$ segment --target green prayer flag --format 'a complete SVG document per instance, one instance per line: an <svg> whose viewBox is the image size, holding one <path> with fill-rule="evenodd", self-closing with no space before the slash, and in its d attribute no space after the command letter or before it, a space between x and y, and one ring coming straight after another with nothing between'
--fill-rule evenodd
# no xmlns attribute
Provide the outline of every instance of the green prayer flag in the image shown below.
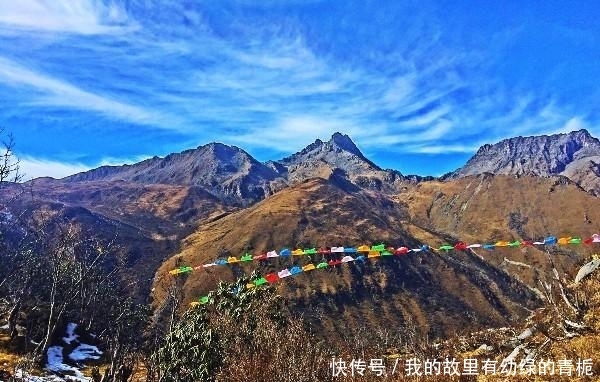
<svg viewBox="0 0 600 382"><path fill-rule="evenodd" d="M380 252L385 251L385 245L383 244L378 244L380 245L375 245L371 246L371 251L378 251Z"/></svg>
<svg viewBox="0 0 600 382"><path fill-rule="evenodd" d="M267 280L263 277L260 278L256 280L254 280L254 284L257 286L259 286L267 283Z"/></svg>

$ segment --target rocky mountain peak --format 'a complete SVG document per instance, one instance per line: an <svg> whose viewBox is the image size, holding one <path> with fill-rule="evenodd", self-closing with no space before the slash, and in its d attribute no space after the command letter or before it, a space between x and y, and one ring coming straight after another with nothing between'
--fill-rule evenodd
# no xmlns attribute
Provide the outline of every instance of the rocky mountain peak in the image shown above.
<svg viewBox="0 0 600 382"><path fill-rule="evenodd" d="M146 184L161 184L202 187L220 200L235 204L247 204L262 199L272 192L270 183L277 178L278 174L272 169L259 162L246 152L240 148L219 143L210 143L197 148L170 154L163 158L155 157L132 165L122 166L105 166L65 178L63 181L70 182L106 180L110 181L117 180Z"/></svg>
<svg viewBox="0 0 600 382"><path fill-rule="evenodd" d="M319 139L316 140L300 151L279 161L281 164L294 164L302 162L311 161L315 159L322 159L327 158L326 162L338 161L342 158L357 160L367 162L372 166L378 168L378 167L366 158L348 135L335 132L329 141L325 142Z"/></svg>
<svg viewBox="0 0 600 382"><path fill-rule="evenodd" d="M494 144L486 144L480 147L476 154L461 168L450 174L447 178L458 178L466 176L487 173L511 175L553 176L560 175L567 176L578 184L587 183L583 187L588 190L596 189L600 184L600 179L591 170L600 160L600 141L592 136L586 129L560 134L509 138Z"/></svg>
<svg viewBox="0 0 600 382"><path fill-rule="evenodd" d="M246 167L258 165L262 165L249 154L243 150L235 146L230 146L220 143L211 143L190 151L192 152L194 161L203 162L206 169L210 168L217 172L235 172L242 171Z"/></svg>
<svg viewBox="0 0 600 382"><path fill-rule="evenodd" d="M340 149L351 153L362 158L364 158L362 153L348 135L337 132L332 135L332 136L328 143L329 144Z"/></svg>
<svg viewBox="0 0 600 382"><path fill-rule="evenodd" d="M203 146L199 146L198 149L204 149L212 153L219 159L225 160L232 156L244 151L235 146L229 146L222 143L214 142Z"/></svg>
<svg viewBox="0 0 600 382"><path fill-rule="evenodd" d="M579 129L581 130L571 132L570 135L573 135L571 136L576 137L582 140L589 141L596 140L597 142L597 139L592 136L586 129Z"/></svg>
<svg viewBox="0 0 600 382"><path fill-rule="evenodd" d="M388 192L395 192L404 178L398 171L384 170L365 157L348 135L336 132L327 143L319 139L298 152L275 163L269 163L270 167L286 178L289 184L294 184L311 178L333 179L348 185L352 184L352 187L344 187L350 189L357 187Z"/></svg>

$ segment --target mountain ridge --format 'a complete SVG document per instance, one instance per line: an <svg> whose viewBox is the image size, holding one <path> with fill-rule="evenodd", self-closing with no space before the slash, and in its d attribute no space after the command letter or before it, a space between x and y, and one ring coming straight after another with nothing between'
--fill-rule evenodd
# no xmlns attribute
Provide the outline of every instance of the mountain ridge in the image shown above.
<svg viewBox="0 0 600 382"><path fill-rule="evenodd" d="M145 184L164 184L190 186L199 186L225 201L240 204L246 204L250 201L263 198L272 192L271 182L275 181L278 176L275 171L255 159L245 151L235 146L230 146L220 143L210 143L197 148L170 154L163 158L155 157L131 165L117 166L105 166L62 179L66 182L74 182L104 180L121 180Z"/></svg>
<svg viewBox="0 0 600 382"><path fill-rule="evenodd" d="M225 201L245 205L261 200L282 188L316 177L326 179L334 174L342 177L360 188L396 193L407 182L413 183L437 178L414 175L404 175L396 169L383 169L366 157L348 135L335 132L328 141L316 140L299 151L279 160L271 160L261 163L241 148L215 142L177 153L173 153L161 158L156 156L134 164L119 166L104 166L64 178L63 181L72 182L95 180L123 180L149 184L156 183L200 186ZM592 136L586 129L566 133L508 138L493 144L483 144L463 166L438 178L445 180L486 173L520 176L565 176L595 195L600 195L600 141Z"/></svg>
<svg viewBox="0 0 600 382"><path fill-rule="evenodd" d="M553 176L565 176L595 195L600 195L600 140L593 137L585 128L580 130L561 134L508 138L494 144L486 144L480 147L474 156L469 159L464 166L443 176L442 179L456 179L467 176L488 173L499 175L530 176L548 177Z"/></svg>
<svg viewBox="0 0 600 382"><path fill-rule="evenodd" d="M324 142L319 139L301 150L280 160L261 163L241 148L214 142L178 153L173 153L161 158L156 156L134 164L119 166L104 166L61 179L62 182L80 182L104 180L113 181L120 180L145 184L164 184L201 187L225 202L237 205L249 205L265 198L282 188L317 177L327 179L333 176L344 179L358 187L389 191L397 191L399 184L405 180L401 173L395 170L383 170L364 156L349 136L335 132L329 141Z"/></svg>

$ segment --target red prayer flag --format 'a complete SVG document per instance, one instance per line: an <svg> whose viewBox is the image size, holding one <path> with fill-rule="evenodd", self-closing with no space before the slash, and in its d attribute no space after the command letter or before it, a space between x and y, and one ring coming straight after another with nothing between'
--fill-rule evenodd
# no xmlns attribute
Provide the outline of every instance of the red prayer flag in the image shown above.
<svg viewBox="0 0 600 382"><path fill-rule="evenodd" d="M394 255L398 255L407 254L408 252L408 248L406 247L398 247L394 252L393 251Z"/></svg>
<svg viewBox="0 0 600 382"><path fill-rule="evenodd" d="M264 276L268 283L272 283L270 284L277 282L277 281L279 278L277 274L275 273L271 273Z"/></svg>
<svg viewBox="0 0 600 382"><path fill-rule="evenodd" d="M459 242L455 244L454 247L457 250L466 250L467 248L467 244L463 242Z"/></svg>

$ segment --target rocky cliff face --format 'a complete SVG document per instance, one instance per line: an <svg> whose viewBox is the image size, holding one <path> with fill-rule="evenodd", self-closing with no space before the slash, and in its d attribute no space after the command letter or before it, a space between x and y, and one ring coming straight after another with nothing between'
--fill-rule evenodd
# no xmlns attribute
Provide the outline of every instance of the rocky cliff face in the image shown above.
<svg viewBox="0 0 600 382"><path fill-rule="evenodd" d="M600 160L600 141L592 136L584 129L566 134L561 134L546 136L519 137L507 139L493 145L487 144L481 147L475 155L461 168L449 174L446 178L454 179L470 175L481 174L487 172L495 174L541 176L545 177L557 175L566 176L587 190L596 193L600 190L599 164Z"/></svg>

